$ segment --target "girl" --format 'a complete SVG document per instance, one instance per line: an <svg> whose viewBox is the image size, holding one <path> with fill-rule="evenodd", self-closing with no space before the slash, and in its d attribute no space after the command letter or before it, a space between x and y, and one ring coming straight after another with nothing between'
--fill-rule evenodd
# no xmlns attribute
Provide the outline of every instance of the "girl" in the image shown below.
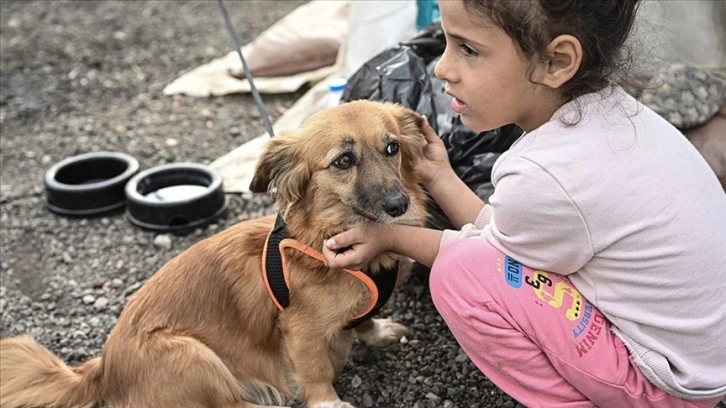
<svg viewBox="0 0 726 408"><path fill-rule="evenodd" d="M453 98L451 105L469 128L480 132L515 122L526 133L498 159L491 176L496 188L488 204L481 201L453 172L443 144L427 123L423 124L425 158L416 169L423 182L458 231L372 223L361 224L326 241L323 251L330 267L359 267L381 251L394 251L431 267L430 286L433 301L464 351L487 377L518 401L530 407L714 407L726 391L726 196L708 165L678 130L613 84L613 73L636 14L637 0L563 0L559 1L447 0L439 4L447 45L435 71Z"/></svg>

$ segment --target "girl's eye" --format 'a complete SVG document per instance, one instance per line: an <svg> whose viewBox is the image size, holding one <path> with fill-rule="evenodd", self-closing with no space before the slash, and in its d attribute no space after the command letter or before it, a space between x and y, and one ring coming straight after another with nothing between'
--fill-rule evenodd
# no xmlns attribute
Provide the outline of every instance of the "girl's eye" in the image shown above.
<svg viewBox="0 0 726 408"><path fill-rule="evenodd" d="M396 154L399 150L400 145L398 141L392 141L386 146L385 150L385 154L388 156L392 156Z"/></svg>
<svg viewBox="0 0 726 408"><path fill-rule="evenodd" d="M353 166L355 159L352 153L345 153L334 160L332 164L336 167L340 169L347 169Z"/></svg>
<svg viewBox="0 0 726 408"><path fill-rule="evenodd" d="M462 43L459 46L460 49L465 56L473 57L478 55L478 53L473 49L467 45Z"/></svg>

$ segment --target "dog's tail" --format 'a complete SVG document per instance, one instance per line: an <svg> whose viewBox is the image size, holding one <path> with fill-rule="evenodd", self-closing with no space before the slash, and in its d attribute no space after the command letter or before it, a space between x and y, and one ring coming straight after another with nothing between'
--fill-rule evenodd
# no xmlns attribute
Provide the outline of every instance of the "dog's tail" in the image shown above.
<svg viewBox="0 0 726 408"><path fill-rule="evenodd" d="M0 340L0 407L9 408L52 406L53 407L79 407L90 406L100 400L99 386L101 374L100 357L94 358L75 368L71 368L28 335Z"/></svg>

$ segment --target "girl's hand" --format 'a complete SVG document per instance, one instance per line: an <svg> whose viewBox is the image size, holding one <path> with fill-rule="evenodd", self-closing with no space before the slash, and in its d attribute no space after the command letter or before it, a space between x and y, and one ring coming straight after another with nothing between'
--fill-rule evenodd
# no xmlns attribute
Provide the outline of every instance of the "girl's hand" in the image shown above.
<svg viewBox="0 0 726 408"><path fill-rule="evenodd" d="M386 251L391 247L385 230L386 224L367 223L356 225L348 230L332 237L324 242L322 252L325 258L325 262L328 267L335 268L346 268L359 270L366 266L373 258Z"/></svg>
<svg viewBox="0 0 726 408"><path fill-rule="evenodd" d="M425 139L423 148L424 158L418 162L415 170L423 184L427 187L441 174L448 172L442 171L451 169L447 150L443 142L434 131L427 120L426 116L423 116L424 119L421 126L423 135Z"/></svg>

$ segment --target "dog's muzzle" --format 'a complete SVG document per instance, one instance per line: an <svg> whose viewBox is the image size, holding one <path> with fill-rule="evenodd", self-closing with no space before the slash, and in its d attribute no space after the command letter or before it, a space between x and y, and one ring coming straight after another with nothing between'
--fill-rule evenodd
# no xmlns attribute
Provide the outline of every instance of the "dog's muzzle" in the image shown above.
<svg viewBox="0 0 726 408"><path fill-rule="evenodd" d="M400 216L404 214L408 211L410 201L407 195L401 194L397 196L387 197L383 205L385 212L392 217L396 217Z"/></svg>

